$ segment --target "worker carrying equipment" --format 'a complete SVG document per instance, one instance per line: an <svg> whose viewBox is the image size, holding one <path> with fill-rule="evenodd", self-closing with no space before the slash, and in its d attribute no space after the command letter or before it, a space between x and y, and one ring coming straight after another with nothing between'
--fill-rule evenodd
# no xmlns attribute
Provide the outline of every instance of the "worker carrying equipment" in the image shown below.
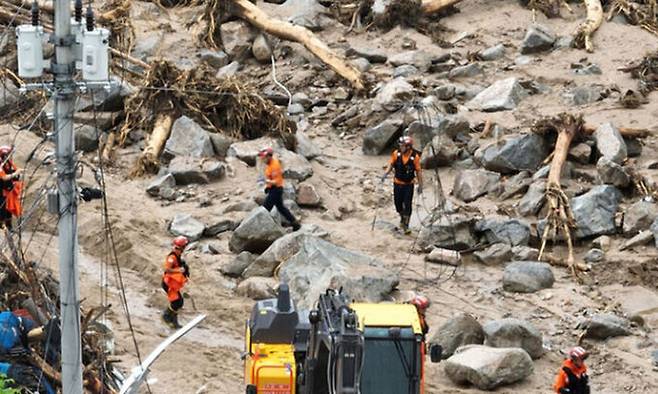
<svg viewBox="0 0 658 394"><path fill-rule="evenodd" d="M589 355L586 350L579 346L571 349L568 353L568 358L564 361L555 381L554 388L555 392L559 394L590 394L589 380L587 373L587 368L584 361Z"/></svg>
<svg viewBox="0 0 658 394"><path fill-rule="evenodd" d="M266 166L264 171L265 189L266 197L263 206L269 211L275 206L278 212L292 225L293 231L299 230L301 226L297 220L283 203L283 189L284 183L283 170L280 161L274 157L274 152L271 147L267 147L260 150L258 155Z"/></svg>
<svg viewBox="0 0 658 394"><path fill-rule="evenodd" d="M399 149L395 150L392 155L385 172L380 180L383 182L391 171L395 170L394 181L394 201L396 210L400 216L400 226L405 234L410 234L409 223L412 212L412 206L414 190L414 184L417 184L418 193L422 195L422 187L423 183L421 167L420 163L421 159L421 153L413 148L413 139L409 136L403 136L398 139Z"/></svg>
<svg viewBox="0 0 658 394"><path fill-rule="evenodd" d="M162 281L162 288L167 294L169 305L164 311L162 315L164 321L174 328L180 328L181 326L178 321L178 311L184 306L184 300L181 291L190 276L189 265L182 259L182 255L189 242L188 238L184 236L178 236L172 242L172 250L167 256L164 266L164 271Z"/></svg>
<svg viewBox="0 0 658 394"><path fill-rule="evenodd" d="M17 168L10 157L14 149L10 146L0 146L0 224L10 229L12 228L12 217L20 217L22 213L21 195L23 183L20 179L20 175L21 171Z"/></svg>

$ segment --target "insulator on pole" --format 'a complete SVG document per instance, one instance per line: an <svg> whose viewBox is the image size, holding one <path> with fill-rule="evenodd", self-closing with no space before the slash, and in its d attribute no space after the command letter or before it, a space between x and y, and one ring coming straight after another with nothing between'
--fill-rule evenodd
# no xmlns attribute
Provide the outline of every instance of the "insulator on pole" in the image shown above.
<svg viewBox="0 0 658 394"><path fill-rule="evenodd" d="M75 19L77 22L81 22L82 20L83 5L82 0L77 0L75 1L74 10L74 15Z"/></svg>
<svg viewBox="0 0 658 394"><path fill-rule="evenodd" d="M86 14L86 25L87 31L93 31L94 29L94 16L92 8L90 3L87 9Z"/></svg>
<svg viewBox="0 0 658 394"><path fill-rule="evenodd" d="M33 1L31 8L31 13L32 25L35 26L39 26L40 21L39 18L39 7L37 1Z"/></svg>

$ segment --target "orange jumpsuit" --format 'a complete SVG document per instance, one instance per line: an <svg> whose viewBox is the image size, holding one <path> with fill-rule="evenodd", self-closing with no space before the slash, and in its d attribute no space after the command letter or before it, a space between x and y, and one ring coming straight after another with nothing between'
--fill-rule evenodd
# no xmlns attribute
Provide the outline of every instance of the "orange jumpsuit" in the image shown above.
<svg viewBox="0 0 658 394"><path fill-rule="evenodd" d="M22 193L23 182L18 180L11 180L7 181L2 181L3 186L2 190L3 198L5 201L4 209L13 216L18 217L22 216L21 191ZM13 174L18 170L11 160L8 160L2 168L0 168L0 177L2 177Z"/></svg>
<svg viewBox="0 0 658 394"><path fill-rule="evenodd" d="M560 393L560 390L567 388L571 389L571 394L589 393L588 377L586 376L587 368L583 362L579 368L571 359L566 359L563 364L557 376L554 385L554 389L556 393ZM567 368L576 377L575 381L569 379L568 373L563 369Z"/></svg>
<svg viewBox="0 0 658 394"><path fill-rule="evenodd" d="M182 267L180 257L173 252L171 252L167 257L164 266L165 271L163 275L163 284L166 285L165 292L166 290L169 302L172 303L182 298L180 292L188 280L182 272L166 272L169 270L177 269Z"/></svg>

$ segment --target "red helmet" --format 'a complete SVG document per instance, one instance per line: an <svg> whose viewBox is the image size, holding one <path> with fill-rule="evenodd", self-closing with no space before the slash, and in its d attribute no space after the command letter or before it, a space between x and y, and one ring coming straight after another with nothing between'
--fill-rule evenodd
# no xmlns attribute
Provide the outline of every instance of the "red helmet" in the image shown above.
<svg viewBox="0 0 658 394"><path fill-rule="evenodd" d="M430 305L430 300L426 297L422 295L415 295L413 299L409 302L412 304L420 311L425 311Z"/></svg>
<svg viewBox="0 0 658 394"><path fill-rule="evenodd" d="M398 140L398 144L401 145L413 146L413 140L411 136L401 136Z"/></svg>
<svg viewBox="0 0 658 394"><path fill-rule="evenodd" d="M258 156L261 158L268 156L271 156L273 153L273 149L270 147L265 147L259 151Z"/></svg>
<svg viewBox="0 0 658 394"><path fill-rule="evenodd" d="M14 149L10 146L6 145L2 146L0 146L0 155L1 157L5 157L9 155L12 151Z"/></svg>
<svg viewBox="0 0 658 394"><path fill-rule="evenodd" d="M569 354L570 358L575 359L585 360L588 356L588 355L587 351L583 348L579 346L573 348L569 350L568 354Z"/></svg>
<svg viewBox="0 0 658 394"><path fill-rule="evenodd" d="M189 241L187 237L183 236L179 236L175 238L174 238L172 242L172 245L175 247L181 248L182 249L186 247L188 245Z"/></svg>

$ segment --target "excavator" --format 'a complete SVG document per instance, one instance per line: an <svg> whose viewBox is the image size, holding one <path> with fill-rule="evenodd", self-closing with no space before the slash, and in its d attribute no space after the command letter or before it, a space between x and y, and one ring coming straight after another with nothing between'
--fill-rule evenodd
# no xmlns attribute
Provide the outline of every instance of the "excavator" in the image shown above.
<svg viewBox="0 0 658 394"><path fill-rule="evenodd" d="M340 290L329 289L320 296L314 309L309 312L297 310L290 296L289 286L281 284L276 298L258 301L253 308L245 330L244 375L246 394L424 394L424 371L427 349L424 322L415 305L395 303L354 303ZM431 362L440 362L442 349L437 344L429 348Z"/></svg>

